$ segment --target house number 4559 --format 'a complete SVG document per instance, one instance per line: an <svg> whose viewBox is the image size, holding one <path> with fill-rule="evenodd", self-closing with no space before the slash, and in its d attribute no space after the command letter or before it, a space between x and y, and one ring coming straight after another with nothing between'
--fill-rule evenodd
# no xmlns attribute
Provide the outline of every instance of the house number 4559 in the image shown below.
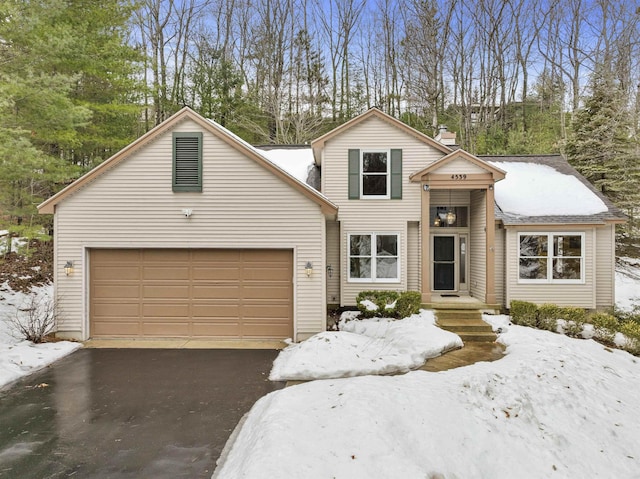
<svg viewBox="0 0 640 479"><path fill-rule="evenodd" d="M452 174L451 177L452 180L465 180L467 179L467 175L465 174Z"/></svg>

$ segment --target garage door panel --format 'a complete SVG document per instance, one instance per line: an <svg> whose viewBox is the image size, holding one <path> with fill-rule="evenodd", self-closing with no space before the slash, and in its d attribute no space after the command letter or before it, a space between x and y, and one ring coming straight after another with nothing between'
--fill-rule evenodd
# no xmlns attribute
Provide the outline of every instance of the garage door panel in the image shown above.
<svg viewBox="0 0 640 479"><path fill-rule="evenodd" d="M213 337L236 338L241 335L241 329L240 324L237 319L230 319L226 321L205 322L201 323L195 322L193 324L193 336L202 337Z"/></svg>
<svg viewBox="0 0 640 479"><path fill-rule="evenodd" d="M241 276L241 272L239 268L239 262L234 265L215 263L211 263L209 264L199 264L193 268L193 272L192 279L197 280L239 280Z"/></svg>
<svg viewBox="0 0 640 479"><path fill-rule="evenodd" d="M261 285L245 285L243 288L245 298L252 299L260 299L283 298L288 298L290 289L289 285L259 286Z"/></svg>
<svg viewBox="0 0 640 479"><path fill-rule="evenodd" d="M188 266L181 264L179 265L171 266L167 265L159 266L154 265L152 266L145 266L143 270L143 280L150 280L154 281L163 280L190 280L190 270Z"/></svg>
<svg viewBox="0 0 640 479"><path fill-rule="evenodd" d="M269 334L276 334L281 338L291 337L293 332L291 326L288 324L274 323L270 323L266 321L263 321L254 323L246 322L243 325L243 336L251 338L259 338Z"/></svg>
<svg viewBox="0 0 640 479"><path fill-rule="evenodd" d="M138 336L140 333L140 326L138 318L135 318L135 321L118 321L94 323L92 326L91 331L92 336L114 337L119 336Z"/></svg>
<svg viewBox="0 0 640 479"><path fill-rule="evenodd" d="M97 302L92 305L92 314L94 317L111 318L118 318L127 317L136 318L140 316L140 305L138 302L132 303L123 303L125 302L115 303L110 302L104 303Z"/></svg>
<svg viewBox="0 0 640 479"><path fill-rule="evenodd" d="M228 284L220 283L222 284L202 285L194 285L192 290L193 298L196 299L224 299L231 298L235 300L239 297L241 288L240 283L232 284Z"/></svg>
<svg viewBox="0 0 640 479"><path fill-rule="evenodd" d="M103 283L93 288L92 292L92 296L95 300L104 299L127 299L138 298L140 294L139 289L139 283L123 284L107 284Z"/></svg>
<svg viewBox="0 0 640 479"><path fill-rule="evenodd" d="M190 250L166 249L146 249L142 251L142 261L147 264L153 263L166 264L176 263L183 264L190 261Z"/></svg>
<svg viewBox="0 0 640 479"><path fill-rule="evenodd" d="M92 270L91 276L91 280L100 281L139 281L141 278L141 272L138 266L129 264L127 265L123 264L121 265L113 263L106 265L102 265L94 270Z"/></svg>
<svg viewBox="0 0 640 479"><path fill-rule="evenodd" d="M163 302L161 303L144 303L142 309L142 316L145 318L184 318L186 319L190 317L190 306L188 302L175 303Z"/></svg>
<svg viewBox="0 0 640 479"><path fill-rule="evenodd" d="M246 267L245 265L243 277L246 280L253 280L276 281L290 281L292 276L291 269L278 267L279 268L260 267L252 266Z"/></svg>
<svg viewBox="0 0 640 479"><path fill-rule="evenodd" d="M142 324L142 333L145 336L160 337L186 337L191 336L191 325L187 322L174 322L153 320L155 321L144 321Z"/></svg>
<svg viewBox="0 0 640 479"><path fill-rule="evenodd" d="M259 318L267 318L271 319L278 318L288 322L289 308L287 304L272 304L270 305L244 305L244 318L247 320L255 320Z"/></svg>
<svg viewBox="0 0 640 479"><path fill-rule="evenodd" d="M143 286L143 296L146 298L156 298L179 299L189 300L190 290L189 284L179 285L151 284L147 284Z"/></svg>
<svg viewBox="0 0 640 479"><path fill-rule="evenodd" d="M240 314L240 306L237 304L192 304L192 316L194 319L213 318L237 318Z"/></svg>
<svg viewBox="0 0 640 479"><path fill-rule="evenodd" d="M159 249L155 250L91 250L90 255L91 337L145 337L273 338L291 337L293 331L292 313L293 309L293 255L291 250L182 250Z"/></svg>

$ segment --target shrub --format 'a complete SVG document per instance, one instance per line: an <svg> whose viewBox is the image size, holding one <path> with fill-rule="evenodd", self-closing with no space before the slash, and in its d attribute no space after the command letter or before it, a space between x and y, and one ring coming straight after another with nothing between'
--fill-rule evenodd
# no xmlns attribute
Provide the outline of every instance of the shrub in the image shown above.
<svg viewBox="0 0 640 479"><path fill-rule="evenodd" d="M557 332L557 320L561 318L559 318L559 312L560 308L556 305L552 304L544 304L538 307L537 318L537 326L538 328L554 332Z"/></svg>
<svg viewBox="0 0 640 479"><path fill-rule="evenodd" d="M623 345L623 349L636 356L640 356L640 323L633 321L628 321L620 325L620 331L626 338L625 344Z"/></svg>
<svg viewBox="0 0 640 479"><path fill-rule="evenodd" d="M356 298L357 306L361 312L363 317L367 318L376 317L392 317L395 305L400 295L394 291L383 290L381 291L363 291L358 294ZM370 302L375 305L375 309L366 307L368 306L362 302Z"/></svg>
<svg viewBox="0 0 640 479"><path fill-rule="evenodd" d="M420 292L414 291L401 292L396 304L395 311L397 318L404 318L418 313L420 309L422 301L422 296Z"/></svg>
<svg viewBox="0 0 640 479"><path fill-rule="evenodd" d="M32 294L26 302L22 306L16 307L12 315L7 318L20 336L29 341L36 343L41 343L45 341L47 335L54 330L57 320L57 309L55 300L47 296L41 297Z"/></svg>
<svg viewBox="0 0 640 479"><path fill-rule="evenodd" d="M421 293L414 291L400 292L385 290L379 291L364 291L359 293L356 298L358 308L362 317L367 318L375 317L402 318L407 317L418 312L421 305ZM369 308L368 302L374 303L375 308Z"/></svg>
<svg viewBox="0 0 640 479"><path fill-rule="evenodd" d="M512 300L510 306L510 314L513 322L518 325L533 327L536 327L537 321L537 311L538 309L536 304L524 301Z"/></svg>
<svg viewBox="0 0 640 479"><path fill-rule="evenodd" d="M559 319L564 319L563 332L567 335L573 337L577 337L581 335L583 331L584 325L587 316L585 309L574 307L560 307L558 310Z"/></svg>
<svg viewBox="0 0 640 479"><path fill-rule="evenodd" d="M619 329L620 325L616 317L610 314L601 312L596 312L589 317L588 321L592 323L594 327L594 337L598 340L608 344L613 344L614 338L616 333Z"/></svg>

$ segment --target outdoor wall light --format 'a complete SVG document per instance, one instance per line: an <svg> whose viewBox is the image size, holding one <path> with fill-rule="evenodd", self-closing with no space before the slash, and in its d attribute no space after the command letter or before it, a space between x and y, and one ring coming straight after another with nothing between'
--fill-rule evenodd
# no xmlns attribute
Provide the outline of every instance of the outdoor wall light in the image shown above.
<svg viewBox="0 0 640 479"><path fill-rule="evenodd" d="M427 184L423 184L423 189L424 191L428 191L430 190L430 186Z"/></svg>
<svg viewBox="0 0 640 479"><path fill-rule="evenodd" d="M436 214L436 216L434 220L433 224L435 227L439 227L441 223L440 217Z"/></svg>
<svg viewBox="0 0 640 479"><path fill-rule="evenodd" d="M308 261L305 266L305 272L308 278L309 277L310 277L313 271L313 266L311 262L309 261Z"/></svg>
<svg viewBox="0 0 640 479"><path fill-rule="evenodd" d="M332 278L333 272L333 268L331 264L330 264L326 266L327 273L329 278Z"/></svg>
<svg viewBox="0 0 640 479"><path fill-rule="evenodd" d="M64 268L65 274L66 276L70 276L73 272L73 262L70 260L69 260L65 263Z"/></svg>

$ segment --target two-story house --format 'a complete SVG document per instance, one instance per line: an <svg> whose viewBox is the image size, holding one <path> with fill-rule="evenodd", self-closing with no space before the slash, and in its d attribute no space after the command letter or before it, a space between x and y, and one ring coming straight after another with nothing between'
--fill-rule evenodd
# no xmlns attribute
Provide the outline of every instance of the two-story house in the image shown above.
<svg viewBox="0 0 640 479"><path fill-rule="evenodd" d="M39 206L41 213L55 213L55 292L62 312L58 327L59 336L76 338L157 337L276 339L291 337L298 341L326 328L326 305L354 306L358 291L375 289L420 290L424 303L434 303L445 297L466 297L491 310L506 307L515 299L571 305L592 309L605 308L614 303L614 229L624 216L559 156L519 157L477 157L453 146L451 133L438 142L374 108L312 142L310 148L286 150L286 159L256 148L187 107Z"/></svg>

